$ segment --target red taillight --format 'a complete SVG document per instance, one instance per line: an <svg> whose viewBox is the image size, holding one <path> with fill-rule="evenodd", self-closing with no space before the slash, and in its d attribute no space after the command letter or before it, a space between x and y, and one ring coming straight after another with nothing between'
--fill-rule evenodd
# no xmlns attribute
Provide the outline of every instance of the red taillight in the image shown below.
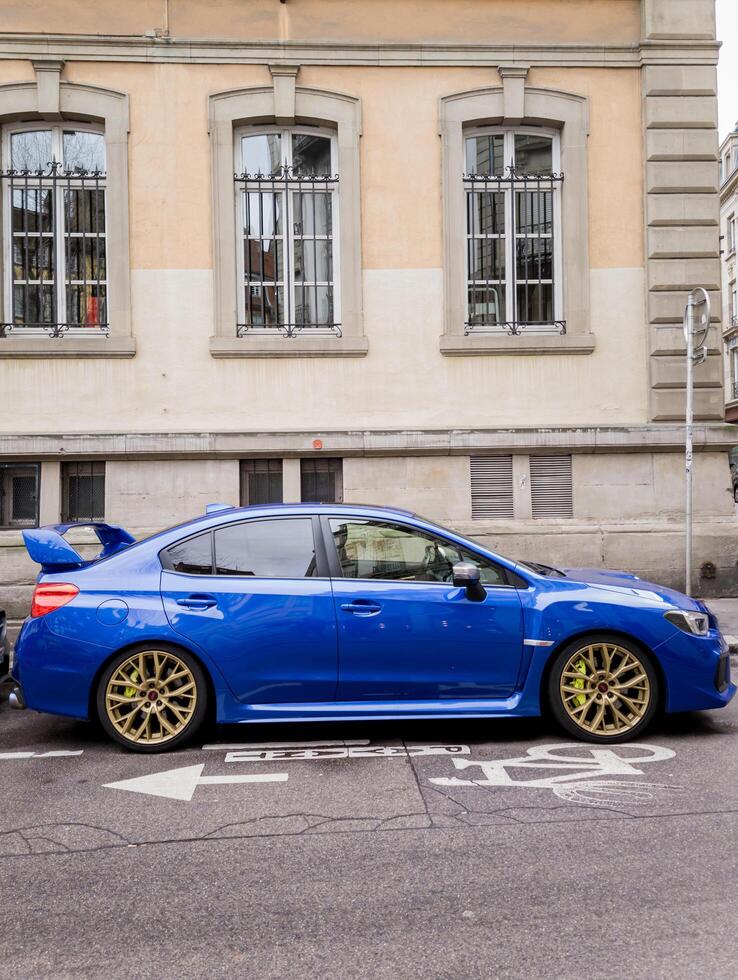
<svg viewBox="0 0 738 980"><path fill-rule="evenodd" d="M79 589L74 584L54 582L52 583L41 583L37 584L34 592L30 614L32 618L37 618L63 606L69 602L79 593Z"/></svg>

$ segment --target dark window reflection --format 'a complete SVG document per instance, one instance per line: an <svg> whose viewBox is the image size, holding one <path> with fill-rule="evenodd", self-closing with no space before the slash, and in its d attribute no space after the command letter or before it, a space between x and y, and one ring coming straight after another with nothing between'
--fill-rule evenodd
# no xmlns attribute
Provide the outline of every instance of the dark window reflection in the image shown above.
<svg viewBox="0 0 738 980"><path fill-rule="evenodd" d="M251 521L222 528L215 530L215 551L216 573L222 575L252 576L266 578L302 578L317 575L315 557L312 524L310 519L295 518L260 521Z"/></svg>
<svg viewBox="0 0 738 980"><path fill-rule="evenodd" d="M171 546L167 551L168 558L172 570L177 572L196 575L209 575L213 573L212 560L212 534L208 532Z"/></svg>
<svg viewBox="0 0 738 980"><path fill-rule="evenodd" d="M553 171L552 148L552 138L535 134L515 134L515 170L518 175L550 175Z"/></svg>
<svg viewBox="0 0 738 980"><path fill-rule="evenodd" d="M294 173L303 176L331 176L331 141L329 137L307 134L292 134L292 164Z"/></svg>
<svg viewBox="0 0 738 980"><path fill-rule="evenodd" d="M466 173L487 176L492 175L499 176L504 173L504 136L500 134L485 134L480 136L470 137L465 141L466 161Z"/></svg>

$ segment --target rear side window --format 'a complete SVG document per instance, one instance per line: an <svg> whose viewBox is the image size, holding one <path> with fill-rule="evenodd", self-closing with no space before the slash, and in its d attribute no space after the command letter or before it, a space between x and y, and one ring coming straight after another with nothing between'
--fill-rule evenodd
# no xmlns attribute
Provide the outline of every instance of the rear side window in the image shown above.
<svg viewBox="0 0 738 980"><path fill-rule="evenodd" d="M312 523L310 519L297 518L253 521L226 526L215 531L215 551L216 573L220 575L249 576L264 578L299 578L315 576L317 572Z"/></svg>
<svg viewBox="0 0 738 980"><path fill-rule="evenodd" d="M212 537L209 531L172 546L166 550L164 565L173 571L187 574L200 575L209 575L213 574L212 549Z"/></svg>

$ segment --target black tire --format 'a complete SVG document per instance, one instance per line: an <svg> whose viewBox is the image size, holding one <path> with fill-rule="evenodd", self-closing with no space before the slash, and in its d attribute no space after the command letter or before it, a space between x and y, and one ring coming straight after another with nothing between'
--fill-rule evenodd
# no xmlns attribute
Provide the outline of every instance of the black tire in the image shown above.
<svg viewBox="0 0 738 980"><path fill-rule="evenodd" d="M169 751L180 747L193 739L207 717L208 709L208 685L204 670L199 663L188 651L170 644L153 642L130 648L116 656L104 670L98 682L95 698L97 717L103 730L110 738L130 751L149 754ZM164 664L173 666L168 672L175 675L175 665L178 661L190 673L179 687L174 681L169 690L161 693L162 700L154 703L164 706L159 710L149 702L149 693L142 703L139 716L130 727L135 732L139 720L145 721L144 709L152 713L151 731L158 726L164 737L150 740L132 738L119 732L108 710L108 690L111 680L121 667L140 655L144 655L143 664L147 664L153 655L168 658ZM169 734L158 720L159 713L164 714L170 725L177 728L176 734ZM182 715L189 713L186 722L178 724L172 708L167 708L167 702L173 703ZM124 696L129 689L118 680L111 693L115 699L115 691ZM194 708L186 701L194 690ZM177 694L187 686L188 694ZM166 677L162 677L161 686L166 685ZM121 719L117 719L119 725L123 726ZM158 693L156 687L151 688Z"/></svg>
<svg viewBox="0 0 738 980"><path fill-rule="evenodd" d="M576 739L597 744L612 744L636 739L648 728L659 706L660 696L659 678L650 656L636 644L619 636L602 632L581 637L564 647L555 657L548 675L544 695L551 713L561 728ZM637 704L638 711L632 711L616 694L613 687L603 694L594 682L596 676L587 663L587 673L582 677L582 695L568 693L561 690L562 676L566 667L578 652L594 647L595 664L599 663L597 650L603 645L610 649L614 647L627 652L640 666L647 681L639 681L639 686L648 692L642 702L634 698L633 691L638 689L623 686L623 693L631 704ZM591 689L596 700L585 712L584 724L592 724L596 719L599 705L605 703L604 716L618 721L615 711L637 718L627 730L593 731L577 723L564 703L564 698L587 698L574 705L573 711L582 710L589 700ZM625 672L626 678L638 679L640 675L634 666ZM631 662L625 658L618 663ZM604 676L601 683L606 684Z"/></svg>

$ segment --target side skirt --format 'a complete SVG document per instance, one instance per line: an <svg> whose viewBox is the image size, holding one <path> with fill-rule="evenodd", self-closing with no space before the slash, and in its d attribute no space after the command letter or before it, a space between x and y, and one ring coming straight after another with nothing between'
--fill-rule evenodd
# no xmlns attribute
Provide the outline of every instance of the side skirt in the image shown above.
<svg viewBox="0 0 738 980"><path fill-rule="evenodd" d="M540 713L537 704L524 703L521 691L506 699L484 700L471 699L440 701L387 701L262 704L241 705L231 702L227 717L219 717L218 721L224 723L252 723L276 721L305 722L408 719L509 717L527 717L536 716Z"/></svg>

